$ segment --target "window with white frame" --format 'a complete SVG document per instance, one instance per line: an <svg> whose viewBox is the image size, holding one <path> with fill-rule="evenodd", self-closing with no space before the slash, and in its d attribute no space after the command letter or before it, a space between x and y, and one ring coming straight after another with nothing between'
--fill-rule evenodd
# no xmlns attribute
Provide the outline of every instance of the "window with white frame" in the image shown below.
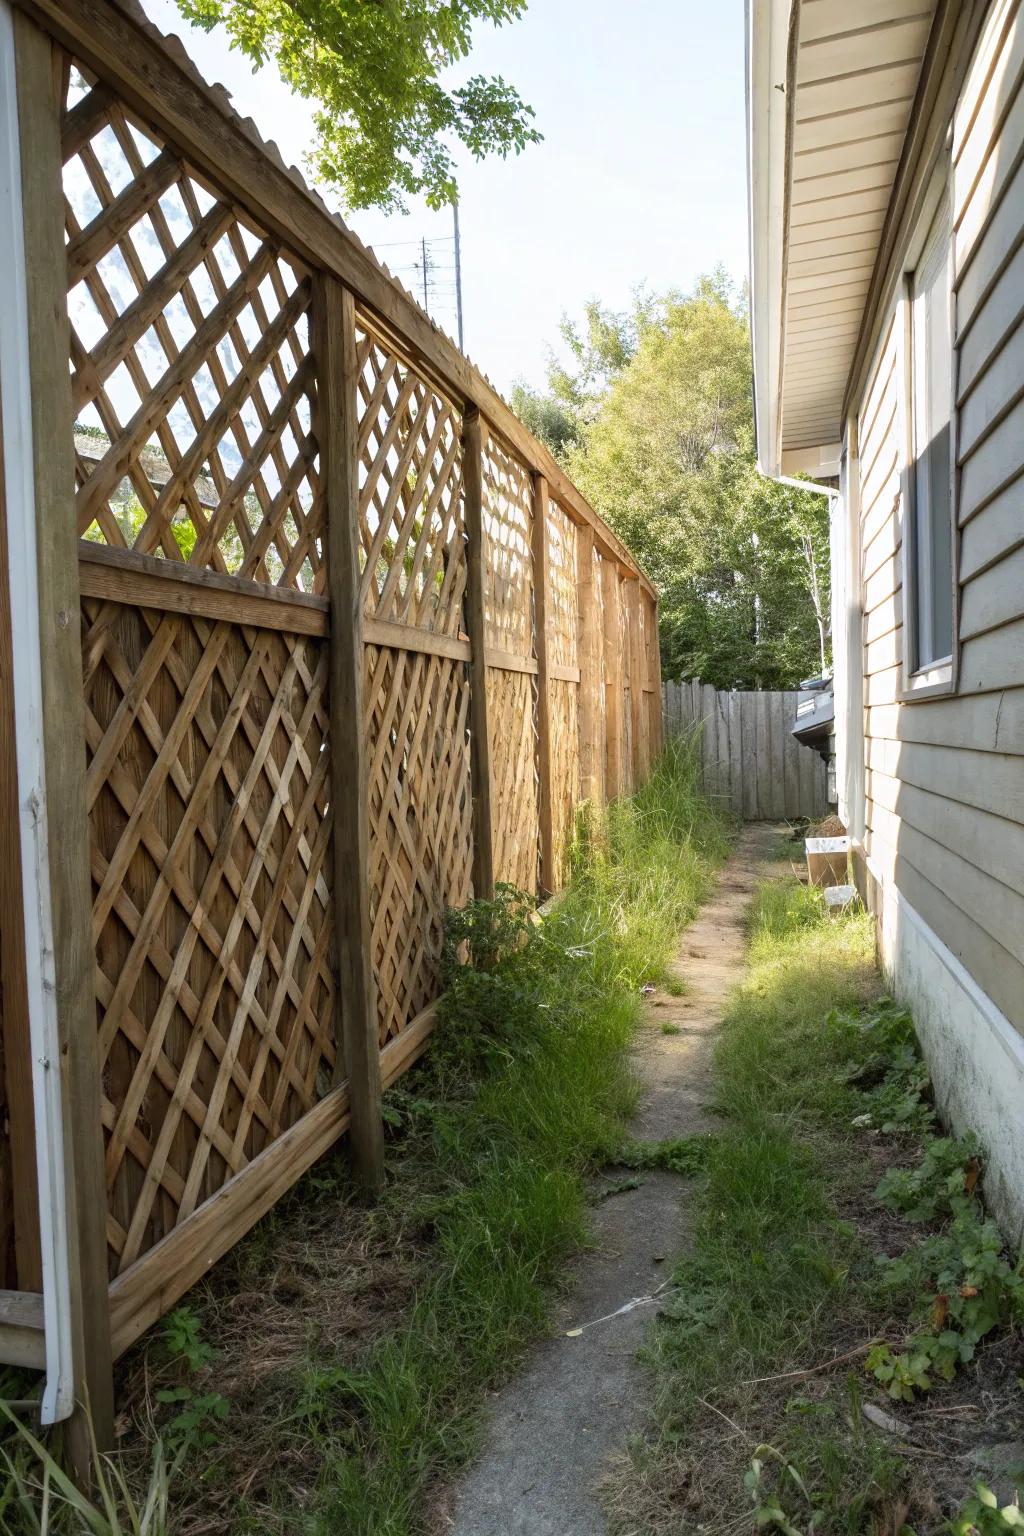
<svg viewBox="0 0 1024 1536"><path fill-rule="evenodd" d="M951 434L953 362L951 328L951 230L948 200L944 195L929 227L916 265L908 280L910 409L909 540L906 552L908 672L911 680L943 682L942 669L950 666L953 647L953 563Z"/></svg>

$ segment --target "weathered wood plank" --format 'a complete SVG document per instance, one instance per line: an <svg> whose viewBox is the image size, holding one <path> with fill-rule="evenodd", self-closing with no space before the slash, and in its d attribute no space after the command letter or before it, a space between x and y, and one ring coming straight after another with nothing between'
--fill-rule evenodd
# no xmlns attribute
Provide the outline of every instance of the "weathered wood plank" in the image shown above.
<svg viewBox="0 0 1024 1536"><path fill-rule="evenodd" d="M613 562L602 561L601 572L602 593L603 657L605 688L605 778L606 794L609 800L616 798L625 792L624 767L624 733L623 714L624 702L621 585L620 573Z"/></svg>
<svg viewBox="0 0 1024 1536"><path fill-rule="evenodd" d="M318 365L317 426L327 523L328 588L331 606L330 681L330 794L333 823L333 896L339 981L337 1031L339 1050L336 1082L341 1080L342 1061L348 1085L353 1165L358 1184L367 1194L376 1195L384 1181L384 1152L376 984L373 973L368 872L369 868L368 760L363 694L364 665L359 553L358 384L354 298L334 280L317 276L314 286L314 349Z"/></svg>
<svg viewBox="0 0 1024 1536"><path fill-rule="evenodd" d="M535 633L537 659L537 731L540 886L542 895L547 896L556 890L555 865L553 790L553 754L550 688L550 607L551 599L548 543L549 495L547 482L541 474L533 477L532 555L533 561Z"/></svg>
<svg viewBox="0 0 1024 1536"><path fill-rule="evenodd" d="M463 431L463 476L465 507L466 548L468 568L465 605L471 652L469 665L470 685L470 752L473 805L473 887L476 898L491 899L494 891L494 864L490 746L488 719L483 509L482 428L479 413L473 409L465 415Z"/></svg>
<svg viewBox="0 0 1024 1536"><path fill-rule="evenodd" d="M90 869L85 790L85 737L77 546L74 511L73 421L63 219L60 68L50 39L23 13L14 16L31 382L32 445L41 639L43 731L60 1060L63 1107L73 1346L78 1389L87 1399L95 1440L104 1451L113 1446L113 1398L107 1286L106 1204L96 1031ZM89 1465L89 1435L81 1409L71 1423L72 1456L83 1473Z"/></svg>

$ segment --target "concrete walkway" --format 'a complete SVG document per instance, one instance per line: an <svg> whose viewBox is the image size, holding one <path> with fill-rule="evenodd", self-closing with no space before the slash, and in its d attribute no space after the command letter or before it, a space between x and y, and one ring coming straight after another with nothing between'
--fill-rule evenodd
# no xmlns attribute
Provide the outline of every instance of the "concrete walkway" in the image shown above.
<svg viewBox="0 0 1024 1536"><path fill-rule="evenodd" d="M535 1349L523 1370L494 1397L486 1448L455 1493L454 1513L440 1519L457 1536L598 1536L606 1529L597 1491L609 1457L643 1421L644 1377L636 1355L656 1308L650 1304L595 1324L633 1298L651 1295L669 1278L686 1236L688 1185L670 1172L644 1172L641 1187L607 1198L594 1207L595 1250L582 1256L575 1266L575 1283L558 1309L554 1334ZM674 969L688 987L685 996L653 995L636 1048L636 1068L646 1089L632 1131L639 1138L664 1140L710 1129L711 1046L729 995L744 971L746 912L764 860L777 844L781 828L757 823L745 829L707 904L682 938ZM580 1336L567 1337L567 1330L593 1323ZM673 1024L680 1033L663 1034L663 1023Z"/></svg>

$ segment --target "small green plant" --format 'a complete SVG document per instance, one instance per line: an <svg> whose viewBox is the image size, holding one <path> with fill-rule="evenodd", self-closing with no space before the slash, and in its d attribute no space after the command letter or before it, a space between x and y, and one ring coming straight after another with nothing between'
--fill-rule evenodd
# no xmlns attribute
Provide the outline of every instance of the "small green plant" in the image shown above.
<svg viewBox="0 0 1024 1536"><path fill-rule="evenodd" d="M994 1492L980 1481L976 1486L974 1495L968 1499L949 1525L952 1536L1005 1536L1011 1532L1018 1532L1024 1529L1024 1518L1017 1499L1001 1507Z"/></svg>
<svg viewBox="0 0 1024 1536"><path fill-rule="evenodd" d="M177 1308L165 1317L161 1330L162 1341L167 1354L172 1361L183 1363L190 1372L196 1373L209 1364L214 1354L212 1347L202 1339L200 1319L193 1309L186 1305Z"/></svg>
<svg viewBox="0 0 1024 1536"><path fill-rule="evenodd" d="M882 1281L892 1292L916 1296L915 1312L923 1325L912 1336L905 1348L894 1350L888 1343L875 1346L867 1356L866 1367L894 1398L911 1401L915 1393L930 1390L936 1377L950 1381L959 1366L972 1360L978 1343L998 1326L1013 1320L1024 1320L1024 1281L1020 1263L1012 1264L1006 1255L1003 1238L994 1220L984 1218L976 1201L967 1201L944 1230L912 1244L904 1254L881 1262Z"/></svg>
<svg viewBox="0 0 1024 1536"><path fill-rule="evenodd" d="M911 1221L933 1221L951 1216L963 1209L973 1196L982 1168L980 1144L972 1133L960 1139L934 1137L927 1140L923 1157L917 1167L891 1169L883 1176L875 1195L886 1206L903 1214Z"/></svg>
<svg viewBox="0 0 1024 1536"><path fill-rule="evenodd" d="M667 995L678 998L684 996L688 990L686 982L681 978L673 974L669 974L664 978L663 987Z"/></svg>
<svg viewBox="0 0 1024 1536"><path fill-rule="evenodd" d="M659 1141L627 1140L616 1152L613 1161L625 1167L636 1169L665 1169L689 1178L706 1171L712 1136L705 1135L667 1139Z"/></svg>
<svg viewBox="0 0 1024 1536"><path fill-rule="evenodd" d="M670 1021L664 1021L661 1025L661 1033L666 1036L677 1036L681 1034L682 1030L681 1026Z"/></svg>
<svg viewBox="0 0 1024 1536"><path fill-rule="evenodd" d="M162 1427L164 1436L171 1449L179 1453L189 1449L213 1447L219 1440L218 1425L227 1417L230 1410L229 1399L218 1393L196 1394L187 1386L174 1387L156 1391L156 1400L162 1404L178 1407L177 1411Z"/></svg>
<svg viewBox="0 0 1024 1536"><path fill-rule="evenodd" d="M808 1536L818 1528L824 1513L816 1510L803 1479L793 1464L777 1448L763 1443L756 1448L743 1480L754 1504L756 1528L760 1530L778 1530L785 1536ZM809 1515L803 1526L797 1526L782 1506L782 1487L788 1483L797 1490L808 1507ZM769 1461L778 1467L776 1479L772 1480L768 1470Z"/></svg>

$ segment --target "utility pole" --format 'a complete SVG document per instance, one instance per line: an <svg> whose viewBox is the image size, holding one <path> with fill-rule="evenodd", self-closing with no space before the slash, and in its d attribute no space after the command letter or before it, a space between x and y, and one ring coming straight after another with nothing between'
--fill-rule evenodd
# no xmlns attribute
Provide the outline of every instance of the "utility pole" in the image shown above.
<svg viewBox="0 0 1024 1536"><path fill-rule="evenodd" d="M423 297L423 302L424 310L429 313L428 284L428 260L426 239L424 236L421 241L422 259Z"/></svg>
<svg viewBox="0 0 1024 1536"><path fill-rule="evenodd" d="M461 277L461 249L458 199L453 203L456 299L458 340L459 350L464 352L463 311Z"/></svg>

